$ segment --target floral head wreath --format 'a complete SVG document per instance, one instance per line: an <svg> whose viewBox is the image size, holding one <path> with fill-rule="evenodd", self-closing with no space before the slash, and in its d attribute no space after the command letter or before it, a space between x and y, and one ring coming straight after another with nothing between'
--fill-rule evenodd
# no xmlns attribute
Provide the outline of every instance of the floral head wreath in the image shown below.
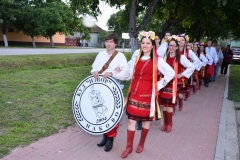
<svg viewBox="0 0 240 160"><path fill-rule="evenodd" d="M205 48L205 43L203 42L199 42L200 47L201 46L204 46Z"/></svg>
<svg viewBox="0 0 240 160"><path fill-rule="evenodd" d="M176 35L173 35L169 37L168 40L169 42L173 40L177 42L179 45L180 39L181 38Z"/></svg>
<svg viewBox="0 0 240 160"><path fill-rule="evenodd" d="M200 43L199 42L196 42L195 41L194 46L199 47L200 45Z"/></svg>
<svg viewBox="0 0 240 160"><path fill-rule="evenodd" d="M141 41L143 37L146 37L152 39L150 40L155 40L156 36L155 38L155 32L151 31L148 32L144 31L140 31L139 35L138 36L138 40Z"/></svg>
<svg viewBox="0 0 240 160"><path fill-rule="evenodd" d="M180 37L184 37L186 40L187 41L189 42L189 36L184 33L182 34L177 35Z"/></svg>

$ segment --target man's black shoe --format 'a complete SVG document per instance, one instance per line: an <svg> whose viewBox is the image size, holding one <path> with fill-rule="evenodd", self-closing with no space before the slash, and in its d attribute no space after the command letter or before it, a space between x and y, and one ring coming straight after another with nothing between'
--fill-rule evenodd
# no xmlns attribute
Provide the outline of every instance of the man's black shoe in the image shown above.
<svg viewBox="0 0 240 160"><path fill-rule="evenodd" d="M107 152L111 150L113 146L113 144L114 138L108 138L107 136L107 141L105 145L105 151Z"/></svg>
<svg viewBox="0 0 240 160"><path fill-rule="evenodd" d="M107 138L105 134L103 134L103 140L102 138L101 142L98 143L97 146L100 147L104 146L106 144Z"/></svg>
<svg viewBox="0 0 240 160"><path fill-rule="evenodd" d="M142 121L137 121L137 130L142 130Z"/></svg>

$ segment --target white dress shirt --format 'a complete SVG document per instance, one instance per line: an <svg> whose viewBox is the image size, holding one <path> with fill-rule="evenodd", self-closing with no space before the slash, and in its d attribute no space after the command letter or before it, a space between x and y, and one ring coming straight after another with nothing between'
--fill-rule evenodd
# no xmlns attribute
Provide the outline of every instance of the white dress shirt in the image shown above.
<svg viewBox="0 0 240 160"><path fill-rule="evenodd" d="M181 55L180 62L180 63L187 69L183 71L182 74L184 77L189 78L193 73L195 69L195 68L194 64L189 61L186 57L185 55Z"/></svg>
<svg viewBox="0 0 240 160"><path fill-rule="evenodd" d="M212 55L211 57L209 54L206 54L206 58L208 59L208 64L207 62L208 65L212 65L213 61Z"/></svg>
<svg viewBox="0 0 240 160"><path fill-rule="evenodd" d="M168 43L166 42L162 42L160 46L161 47L158 47L157 51L157 55L162 58L163 58L166 53L168 47Z"/></svg>
<svg viewBox="0 0 240 160"><path fill-rule="evenodd" d="M192 60L193 66L194 64L195 69L199 71L201 69L202 65L200 60L192 50L189 50L188 57Z"/></svg>
<svg viewBox="0 0 240 160"><path fill-rule="evenodd" d="M104 74L106 72L111 72L113 77L119 80L124 80L128 78L129 76L129 71L128 64L126 58L124 54L120 52L118 52L118 53L111 62L108 67L102 74ZM99 72L102 68L103 66L108 60L108 59L112 56L108 54L107 51L101 51L103 52L99 52L99 53L96 57L94 63L92 64L92 68L91 73L95 72L95 71ZM114 70L118 67L119 67L121 71L119 73L115 71Z"/></svg>
<svg viewBox="0 0 240 160"><path fill-rule="evenodd" d="M218 61L218 56L215 48L213 47L209 47L211 48L207 47L205 48L206 54L209 54L213 59L213 61L216 65Z"/></svg>
<svg viewBox="0 0 240 160"><path fill-rule="evenodd" d="M132 55L131 59L132 60L128 61L128 66L131 67L129 66L134 65L137 55L138 56L140 49L137 49Z"/></svg>
<svg viewBox="0 0 240 160"><path fill-rule="evenodd" d="M202 66L205 67L208 62L208 59L202 54L201 53L199 57L202 62Z"/></svg>

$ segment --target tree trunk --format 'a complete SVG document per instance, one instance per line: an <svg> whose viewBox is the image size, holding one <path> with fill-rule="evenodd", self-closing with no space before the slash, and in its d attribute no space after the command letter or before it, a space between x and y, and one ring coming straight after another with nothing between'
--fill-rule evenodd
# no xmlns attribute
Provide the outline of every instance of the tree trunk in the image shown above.
<svg viewBox="0 0 240 160"><path fill-rule="evenodd" d="M154 0L149 2L148 4L148 8L144 17L142 21L138 27L136 25L136 11L138 4L138 0L132 0L130 12L130 17L129 28L130 32L129 34L130 38L130 42L131 52L134 53L134 51L138 49L138 39L137 39L139 31L144 29L149 22L151 18L153 11L156 5L159 0Z"/></svg>
<svg viewBox="0 0 240 160"><path fill-rule="evenodd" d="M130 20L129 27L130 31L129 35L130 39L130 46L132 54L134 53L134 52L137 48L137 36L138 34L136 30L136 14L137 4L137 0L132 0L130 14Z"/></svg>
<svg viewBox="0 0 240 160"><path fill-rule="evenodd" d="M130 42L132 55L134 52L135 51L138 49L138 41L137 37L130 37Z"/></svg>
<svg viewBox="0 0 240 160"><path fill-rule="evenodd" d="M32 40L33 49L34 48L36 48L36 45L34 40L34 36L31 36Z"/></svg>
<svg viewBox="0 0 240 160"><path fill-rule="evenodd" d="M48 36L50 37L50 40L51 48L54 48L54 43L53 42L52 35Z"/></svg>
<svg viewBox="0 0 240 160"><path fill-rule="evenodd" d="M8 47L8 42L6 34L3 34L3 38L5 47Z"/></svg>
<svg viewBox="0 0 240 160"><path fill-rule="evenodd" d="M3 18L2 29L3 38L5 47L8 47L8 42L6 34L7 24L6 20Z"/></svg>

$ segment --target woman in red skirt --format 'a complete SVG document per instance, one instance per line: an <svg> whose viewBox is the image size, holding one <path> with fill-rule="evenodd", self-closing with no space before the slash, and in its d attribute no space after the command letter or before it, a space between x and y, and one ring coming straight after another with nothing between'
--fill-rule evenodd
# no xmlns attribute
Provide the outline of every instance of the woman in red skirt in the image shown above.
<svg viewBox="0 0 240 160"><path fill-rule="evenodd" d="M189 78L192 74L195 69L194 65L186 58L186 56L180 54L179 52L179 48L180 38L174 35L170 38L170 39L167 51L165 55L164 60L172 67L175 72L175 76L173 80L172 80L161 90L160 91L160 104L164 106L163 109L164 124L162 128L160 129L163 131L170 132L172 129L173 124L172 119L173 112L175 105L179 89L183 87L183 83L182 78L187 77L185 78ZM184 66L185 70L183 72L183 68Z"/></svg>
<svg viewBox="0 0 240 160"><path fill-rule="evenodd" d="M202 76L203 71L202 71L206 65L208 61L206 57L205 58L204 54L200 54L200 44L199 42L195 42L193 46L193 51L197 57L201 60L201 63L199 67L199 70L195 70L193 74L193 93L195 94L197 90L202 83L202 79L203 75Z"/></svg>
<svg viewBox="0 0 240 160"><path fill-rule="evenodd" d="M198 89L199 90L201 89L202 81L204 80L205 74L205 69L207 68L205 68L208 62L208 58L207 60L205 50L204 45L205 47L204 43L199 43L199 47L200 46L198 50L197 55L201 61L202 62L202 66L199 72L198 73L198 78L199 82Z"/></svg>
<svg viewBox="0 0 240 160"><path fill-rule="evenodd" d="M142 127L141 136L136 152L139 153L143 151L144 145L145 140L149 130L150 125L150 121L160 119L161 116L160 109L158 102L158 91L164 87L174 76L175 74L173 70L162 58L158 57L156 53L155 42L155 33L151 31L147 32L141 31L139 35L139 39L141 42L141 48L138 55L135 60L135 64L130 67L130 75L132 80L129 88L128 95L125 101L126 103L126 112L128 116L127 142L127 145L125 150L120 157L125 158L132 152L133 148L133 141L135 133L135 126L137 121L142 120ZM158 72L161 72L164 76L164 78L157 82Z"/></svg>
<svg viewBox="0 0 240 160"><path fill-rule="evenodd" d="M184 34L179 34L181 35L177 35L180 37L179 48L179 52L181 55L185 55L188 60L193 64L195 68L193 69L200 70L199 66L201 65L201 61L199 59L194 53L191 49L187 49L186 44L189 40L188 36ZM190 74L190 77L186 78L187 77L182 78L183 84L184 82L183 87L180 88L180 93L181 93L179 97L179 108L183 108L182 102L182 98L180 98L184 96L181 95L184 94L185 92L185 96L184 100L187 101L189 96L190 96L190 90L192 83L192 78ZM183 66L182 70L184 71L185 69Z"/></svg>

